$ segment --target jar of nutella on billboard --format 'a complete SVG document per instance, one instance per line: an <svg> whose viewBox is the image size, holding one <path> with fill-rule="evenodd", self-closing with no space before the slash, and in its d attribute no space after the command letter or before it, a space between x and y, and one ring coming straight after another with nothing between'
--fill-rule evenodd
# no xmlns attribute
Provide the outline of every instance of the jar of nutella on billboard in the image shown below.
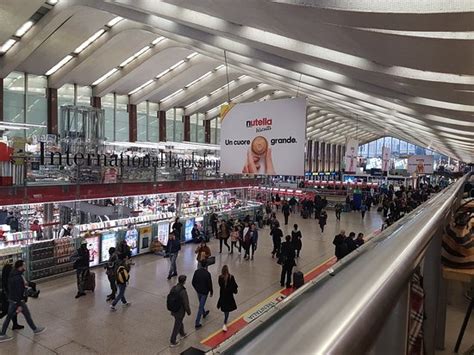
<svg viewBox="0 0 474 355"><path fill-rule="evenodd" d="M265 167L263 166L265 163L265 156L268 149L268 142L266 138L262 136L258 136L253 139L251 144L251 148L254 158L255 165L258 171L258 172L265 171Z"/></svg>

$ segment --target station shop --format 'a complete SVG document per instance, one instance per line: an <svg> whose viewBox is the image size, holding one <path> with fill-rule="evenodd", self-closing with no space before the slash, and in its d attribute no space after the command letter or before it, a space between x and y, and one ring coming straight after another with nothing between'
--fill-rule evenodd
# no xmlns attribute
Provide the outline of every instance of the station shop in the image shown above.
<svg viewBox="0 0 474 355"><path fill-rule="evenodd" d="M181 239L181 243L192 242L191 231L195 223L203 233L210 233L209 216L214 212L222 219L250 217L254 221L256 212L262 205L249 199L249 188L210 190L110 198L91 201L80 201L42 204L28 204L17 206L7 206L1 209L4 224L6 216L12 213L17 218L20 231L16 232L12 231L9 225L1 224L0 259L0 267L21 258L26 261L29 280L41 279L69 272L73 269L71 258L82 240L86 239L90 253L90 267L102 265L108 258L108 249L115 246L124 239L130 247L133 256L153 252L164 256L162 248L167 244L171 226L178 216L183 225ZM67 228L67 223L72 223L73 227L70 236L60 238L59 234L62 228ZM31 231L30 227L36 219L41 226L42 233Z"/></svg>

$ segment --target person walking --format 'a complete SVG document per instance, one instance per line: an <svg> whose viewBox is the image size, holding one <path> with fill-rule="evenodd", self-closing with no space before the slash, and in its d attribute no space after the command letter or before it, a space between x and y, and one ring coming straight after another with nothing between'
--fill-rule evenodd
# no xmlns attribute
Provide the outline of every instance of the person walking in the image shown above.
<svg viewBox="0 0 474 355"><path fill-rule="evenodd" d="M178 333L183 339L186 335L184 328L183 321L186 314L191 315L191 310L190 308L188 295L185 286L186 279L187 279L185 275L179 275L178 280L178 284L173 287L170 292L167 298L167 307L171 314L174 318L174 324L170 340L170 347L175 347L180 343L177 339Z"/></svg>
<svg viewBox="0 0 474 355"><path fill-rule="evenodd" d="M354 239L355 238L355 234L354 232L350 232L348 237L345 240L345 242L347 246L347 254L349 254L355 250L356 248L357 250L357 246Z"/></svg>
<svg viewBox="0 0 474 355"><path fill-rule="evenodd" d="M169 256L170 260L170 267L167 280L168 279L169 281L172 277L177 276L177 267L176 262L179 252L181 248L180 242L175 236L174 232L171 232L169 238L167 246L167 252Z"/></svg>
<svg viewBox="0 0 474 355"><path fill-rule="evenodd" d="M223 331L227 333L227 324L230 312L231 312L237 309L237 306L233 295L238 293L238 286L233 275L230 274L227 264L222 267L221 275L219 277L218 281L220 289L220 296L218 301L217 308L221 310L224 314L224 318Z"/></svg>
<svg viewBox="0 0 474 355"><path fill-rule="evenodd" d="M341 230L339 234L334 237L333 243L335 246L335 255L338 261L342 259L343 257L347 255L347 245L345 242L346 237L345 232L344 230Z"/></svg>
<svg viewBox="0 0 474 355"><path fill-rule="evenodd" d="M109 251L109 258L106 264L105 265L106 274L108 278L111 290L111 294L107 295L106 301L111 301L115 299L117 291L116 278L116 272L118 261L118 257L116 252L116 248L112 247L110 247L108 253Z"/></svg>
<svg viewBox="0 0 474 355"><path fill-rule="evenodd" d="M242 245L244 249L244 259L246 259L246 260L250 258L250 249L252 245L252 237L251 230L250 226L245 226L243 231L242 244Z"/></svg>
<svg viewBox="0 0 474 355"><path fill-rule="evenodd" d="M291 236L287 235L285 238L285 242L282 243L280 252L278 262L282 267L281 273L280 284L283 287L285 284L285 277L286 279L286 287L290 289L291 285L292 269L296 265L295 260L295 251L292 243L291 242Z"/></svg>
<svg viewBox="0 0 474 355"><path fill-rule="evenodd" d="M327 212L324 210L322 210L319 215L319 226L320 224L321 233L324 233L324 228L327 222Z"/></svg>
<svg viewBox="0 0 474 355"><path fill-rule="evenodd" d="M232 231L230 235L231 241L231 250L230 254L233 254L234 246L237 250L237 244L239 253L241 253L241 246L240 235L240 231L238 226L234 226ZM239 242L239 246L238 244Z"/></svg>
<svg viewBox="0 0 474 355"><path fill-rule="evenodd" d="M131 305L125 298L125 293L126 289L129 279L129 272L126 263L127 258L123 255L119 255L117 264L116 275L116 283L118 287L118 293L112 303L110 307L111 311L116 311L116 305L120 300L125 308Z"/></svg>
<svg viewBox="0 0 474 355"><path fill-rule="evenodd" d="M9 324L13 317L20 313L22 313L25 319L35 335L41 333L47 329L44 327L36 326L31 316L31 314L24 300L26 288L26 283L23 275L25 271L25 264L23 260L17 260L14 265L14 270L11 271L8 280L8 299L9 305L8 312L0 333L0 343L14 339L6 334Z"/></svg>
<svg viewBox="0 0 474 355"><path fill-rule="evenodd" d="M222 253L222 250L223 244L228 248L228 252L230 252L230 247L227 241L230 235L227 225L227 223L223 220L221 220L219 226L218 239L219 237L219 253Z"/></svg>
<svg viewBox="0 0 474 355"><path fill-rule="evenodd" d="M251 223L250 232L251 248L250 253L251 251L251 260L253 260L255 251L256 251L258 242L258 232L257 227L255 223Z"/></svg>
<svg viewBox="0 0 474 355"><path fill-rule="evenodd" d="M298 228L298 224L294 224L294 228L292 232L291 239L292 244L297 258L300 256L300 252L302 248L302 236L301 232Z"/></svg>
<svg viewBox="0 0 474 355"><path fill-rule="evenodd" d="M2 272L2 296L1 300L2 308L2 313L0 318L2 318L8 314L9 304L8 298L9 292L9 278L13 270L13 267L11 263L7 262L3 267ZM12 317L12 321L13 325L12 330L17 330L24 329L24 325L19 325L17 319L17 314L15 313Z"/></svg>
<svg viewBox="0 0 474 355"><path fill-rule="evenodd" d="M290 213L290 207L288 203L289 202L284 201L282 205L282 212L284 216L285 224L286 225L288 225L288 221Z"/></svg>
<svg viewBox="0 0 474 355"><path fill-rule="evenodd" d="M199 305L198 311L195 322L195 328L198 329L202 327L201 321L201 317L206 318L209 313L209 310L205 310L205 306L208 296L213 297L213 287L211 275L207 269L206 265L206 261L202 261L199 265L197 269L194 273L192 281L192 285L197 293Z"/></svg>
<svg viewBox="0 0 474 355"><path fill-rule="evenodd" d="M341 214L343 209L343 205L339 202L335 205L335 210L336 220L339 221L340 221L341 218Z"/></svg>
<svg viewBox="0 0 474 355"><path fill-rule="evenodd" d="M297 209L298 202L295 197L296 196L292 196L289 201L290 208L292 213L295 214Z"/></svg>
<svg viewBox="0 0 474 355"><path fill-rule="evenodd" d="M76 259L74 262L73 266L76 271L77 287L78 291L75 297L76 299L86 295L84 291L84 286L86 278L89 273L89 265L90 255L89 251L87 247L87 242L84 238L81 242L80 248L77 250L75 255Z"/></svg>
<svg viewBox="0 0 474 355"><path fill-rule="evenodd" d="M179 241L181 240L182 232L182 224L180 221L179 217L176 217L175 221L172 226L172 231L175 236L175 238Z"/></svg>
<svg viewBox="0 0 474 355"><path fill-rule="evenodd" d="M273 243L272 258L274 258L276 254L277 258L278 257L280 250L281 245L281 241L283 237L283 233L279 226L279 225L278 221L276 221L273 228L270 233L272 240Z"/></svg>
<svg viewBox="0 0 474 355"><path fill-rule="evenodd" d="M357 237L355 241L355 243L357 248L361 246L365 243L364 238L364 234L362 233L358 233Z"/></svg>
<svg viewBox="0 0 474 355"><path fill-rule="evenodd" d="M205 262L206 263L208 258L211 256L211 251L204 240L202 240L199 246L196 248L195 253L197 255L196 260L197 258L198 266L201 262Z"/></svg>
<svg viewBox="0 0 474 355"><path fill-rule="evenodd" d="M210 216L210 222L213 236L215 237L213 238L217 238L218 232L218 219L217 214L213 211Z"/></svg>
<svg viewBox="0 0 474 355"><path fill-rule="evenodd" d="M361 214L363 220L364 218L368 208L366 204L364 202L361 206Z"/></svg>

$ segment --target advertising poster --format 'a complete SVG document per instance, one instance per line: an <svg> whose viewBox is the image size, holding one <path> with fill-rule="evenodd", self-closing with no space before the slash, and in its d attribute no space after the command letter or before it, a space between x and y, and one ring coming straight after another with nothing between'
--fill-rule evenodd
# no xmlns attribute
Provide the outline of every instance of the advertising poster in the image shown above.
<svg viewBox="0 0 474 355"><path fill-rule="evenodd" d="M434 160L432 155L413 155L408 157L408 165L407 170L410 174L414 173L419 174L433 174L433 168Z"/></svg>
<svg viewBox="0 0 474 355"><path fill-rule="evenodd" d="M389 147L383 146L382 151L382 171L384 172L388 172L390 169L390 154L391 152Z"/></svg>
<svg viewBox="0 0 474 355"><path fill-rule="evenodd" d="M356 172L357 165L358 145L358 141L352 138L348 139L346 144L345 161L345 172L352 172L352 173Z"/></svg>
<svg viewBox="0 0 474 355"><path fill-rule="evenodd" d="M168 244L169 234L169 223L162 223L158 225L158 238L157 238L160 243L165 246Z"/></svg>
<svg viewBox="0 0 474 355"><path fill-rule="evenodd" d="M226 114L221 117L221 163L220 172L225 173L235 174L243 173L269 175L295 175L300 176L304 175L304 160L306 124L306 100L302 98L274 100L261 102L237 104L229 108Z"/></svg>
<svg viewBox="0 0 474 355"><path fill-rule="evenodd" d="M128 229L125 235L125 239L127 244L130 248L131 250L132 256L134 256L138 254L138 232L136 228L130 228L132 229Z"/></svg>
<svg viewBox="0 0 474 355"><path fill-rule="evenodd" d="M114 232L106 232L101 235L101 259L100 257L101 262L106 262L109 258L109 248L114 247L116 247L117 238L116 237L116 233Z"/></svg>
<svg viewBox="0 0 474 355"><path fill-rule="evenodd" d="M91 267L95 266L99 264L99 252L100 248L99 243L99 238L98 236L96 237L92 237L86 238L87 243L87 247L89 250L90 257L89 260L89 266Z"/></svg>
<svg viewBox="0 0 474 355"><path fill-rule="evenodd" d="M139 228L139 241L140 239L139 253L145 253L150 251L150 247L152 235L152 229L151 224L150 226L146 226Z"/></svg>
<svg viewBox="0 0 474 355"><path fill-rule="evenodd" d="M185 242L192 241L192 231L194 224L194 218L190 218L192 219L187 219L185 223L185 234L184 239L185 237Z"/></svg>

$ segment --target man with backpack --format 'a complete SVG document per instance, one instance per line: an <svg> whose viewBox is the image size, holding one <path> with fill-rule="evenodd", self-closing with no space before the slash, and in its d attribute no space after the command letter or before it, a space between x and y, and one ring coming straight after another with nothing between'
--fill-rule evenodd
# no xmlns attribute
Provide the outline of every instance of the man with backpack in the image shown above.
<svg viewBox="0 0 474 355"><path fill-rule="evenodd" d="M178 278L178 284L173 287L167 297L167 308L171 313L175 320L170 340L170 347L175 347L180 343L177 339L178 332L183 339L186 335L184 328L183 321L186 314L191 315L191 313L188 296L186 289L184 285L186 281L186 276L181 274Z"/></svg>
<svg viewBox="0 0 474 355"><path fill-rule="evenodd" d="M124 307L128 307L132 304L126 301L125 294L127 284L129 280L129 273L125 261L127 257L121 254L118 257L116 276L116 282L118 289L118 294L112 303L110 307L112 311L116 311L115 305L121 300Z"/></svg>

